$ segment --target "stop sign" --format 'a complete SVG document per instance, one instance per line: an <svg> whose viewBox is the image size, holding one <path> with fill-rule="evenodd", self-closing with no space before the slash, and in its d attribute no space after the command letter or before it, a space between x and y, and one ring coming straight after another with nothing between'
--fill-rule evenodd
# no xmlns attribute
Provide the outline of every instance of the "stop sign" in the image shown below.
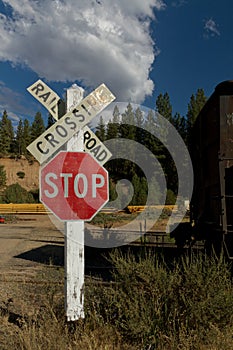
<svg viewBox="0 0 233 350"><path fill-rule="evenodd" d="M61 151L49 162L41 168L40 175L40 201L49 209L62 221L81 220L91 220L94 216L108 201L108 171L100 165L91 155L83 152L69 152Z"/></svg>

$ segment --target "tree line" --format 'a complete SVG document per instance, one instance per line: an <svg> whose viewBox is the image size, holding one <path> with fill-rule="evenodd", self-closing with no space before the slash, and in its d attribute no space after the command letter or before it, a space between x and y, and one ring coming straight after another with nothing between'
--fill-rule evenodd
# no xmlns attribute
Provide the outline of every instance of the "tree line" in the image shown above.
<svg viewBox="0 0 233 350"><path fill-rule="evenodd" d="M148 110L146 117L143 111L139 107L134 110L130 102L122 114L120 114L117 105L114 109L112 117L106 125L101 117L99 123L96 128L96 134L102 142L111 139L130 139L144 146L156 157L160 164L165 175L167 190L166 204L171 204L175 203L178 187L178 177L175 164L169 152L161 141L152 134L157 125L156 112L157 112L169 121L176 129L189 149L191 145L191 130L197 116L207 100L203 89L198 89L196 93L191 96L186 116L182 116L178 113L173 114L172 107L168 93L161 94L157 97L155 105L155 110ZM148 181L152 184L155 195L154 200L154 204L161 204L162 192L160 185L160 175L157 171L152 171L147 174L147 178L141 169L133 161L134 157L139 151L136 144L127 144L127 152L129 160L124 160L119 157L108 162L106 166L110 174L110 197L114 199L115 187L115 183L120 179L125 178L131 181L134 188L134 195L130 205L140 205L146 203L148 192ZM144 161L150 168L151 158L151 153L143 152ZM169 138L168 130L161 128L163 133L163 138ZM114 151L115 156L119 150L116 143ZM147 129L153 132L151 133Z"/></svg>
<svg viewBox="0 0 233 350"><path fill-rule="evenodd" d="M178 180L175 165L171 156L160 140L144 129L153 130L156 124L156 111L169 121L176 129L188 147L190 146L190 133L197 116L205 103L207 99L203 89L198 89L196 93L192 95L188 104L187 115L183 116L179 113L173 114L172 107L168 93L159 94L156 100L154 110L149 110L146 118L143 112L138 106L135 111L130 102L122 114L116 105L110 118L106 124L101 116L99 122L95 130L95 132L101 141L113 139L130 139L146 147L159 161L166 177L168 191L167 192L167 203L173 203L176 197ZM52 116L48 116L47 124L46 126L40 112L37 112L31 125L27 119L19 120L16 130L14 130L11 120L8 116L7 111L4 111L0 123L0 157L16 157L25 156L30 162L33 158L31 154L25 148L54 123ZM153 184L156 195L155 203L159 203L161 195L158 178L156 172L149 173L149 180L145 175L140 167L134 163L134 157L137 150L132 142L127 150L129 160L119 158L110 161L105 165L110 175L110 199L116 199L116 190L115 185L119 179L124 178L130 180L134 188L134 195L131 202L132 205L140 205L146 203L148 188L147 180ZM0 169L0 189L4 187L4 169ZM114 150L114 155L118 154L117 144ZM150 165L150 159L148 158L146 163ZM151 157L148 153L146 157Z"/></svg>
<svg viewBox="0 0 233 350"><path fill-rule="evenodd" d="M11 119L9 117L6 110L5 110L0 121L0 157L13 156L19 156L23 155L29 158L29 154L26 148L29 144L44 132L53 122L51 115L48 118L47 126L46 127L42 116L40 112L37 112L31 124L28 119L20 119L17 126L16 130L14 130Z"/></svg>

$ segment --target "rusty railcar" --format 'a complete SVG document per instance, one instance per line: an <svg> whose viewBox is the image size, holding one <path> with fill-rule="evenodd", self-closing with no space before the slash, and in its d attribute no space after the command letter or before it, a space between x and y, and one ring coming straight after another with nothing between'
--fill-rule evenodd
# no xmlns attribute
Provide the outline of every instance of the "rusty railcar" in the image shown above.
<svg viewBox="0 0 233 350"><path fill-rule="evenodd" d="M226 81L217 85L214 92L208 100L199 114L193 128L191 146L190 152L193 164L194 172L194 184L193 195L190 208L193 231L192 233L196 239L204 240L208 249L213 247L218 254L223 246L226 250L229 257L233 257L233 81Z"/></svg>

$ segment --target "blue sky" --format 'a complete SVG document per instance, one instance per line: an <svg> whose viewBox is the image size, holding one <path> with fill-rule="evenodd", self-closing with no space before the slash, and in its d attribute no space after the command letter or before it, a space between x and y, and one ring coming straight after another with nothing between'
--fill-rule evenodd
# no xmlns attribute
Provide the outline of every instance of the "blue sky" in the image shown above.
<svg viewBox="0 0 233 350"><path fill-rule="evenodd" d="M230 0L166 0L133 0L129 1L119 0L41 0L37 2L30 0L0 0L0 114L5 108L16 125L20 118L27 118L32 121L36 112L41 111L46 121L47 111L25 89L40 78L62 97L65 89L75 83L81 84L88 93L103 82L110 88L120 102L132 101L154 109L157 94L168 92L173 106L173 113L178 112L185 116L190 96L202 87L208 97L220 81L233 79L233 24L232 20L233 4Z"/></svg>

